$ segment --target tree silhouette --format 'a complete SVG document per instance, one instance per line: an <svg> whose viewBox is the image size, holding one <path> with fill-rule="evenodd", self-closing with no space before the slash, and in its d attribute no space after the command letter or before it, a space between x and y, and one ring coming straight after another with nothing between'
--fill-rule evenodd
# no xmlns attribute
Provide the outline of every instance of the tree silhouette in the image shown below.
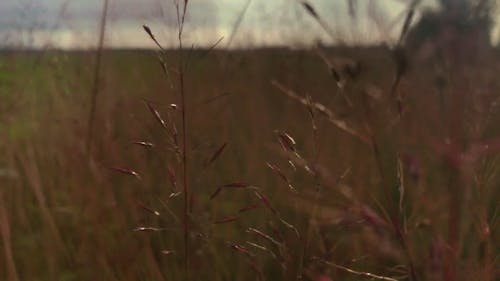
<svg viewBox="0 0 500 281"><path fill-rule="evenodd" d="M439 0L440 10L428 10L423 12L421 18L409 31L405 41L405 45L410 52L422 50L422 48L432 46L433 53L437 52L454 53L458 56L463 55L463 52L472 53L476 53L481 52L491 47L490 38L490 34L492 27L493 0L472 1L470 0Z"/></svg>

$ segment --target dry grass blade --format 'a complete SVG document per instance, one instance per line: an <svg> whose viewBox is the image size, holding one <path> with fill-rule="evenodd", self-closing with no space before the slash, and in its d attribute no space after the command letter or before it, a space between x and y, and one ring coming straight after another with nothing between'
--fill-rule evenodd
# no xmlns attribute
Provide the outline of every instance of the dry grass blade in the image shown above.
<svg viewBox="0 0 500 281"><path fill-rule="evenodd" d="M291 183L291 182L286 175L282 172L280 168L268 162L269 163L266 163L268 167L280 177L288 186L291 191L296 193L298 192L295 188Z"/></svg>
<svg viewBox="0 0 500 281"><path fill-rule="evenodd" d="M349 168L346 168L342 174L338 177L336 181L336 185L337 185L344 181L345 178L350 174L352 169L350 168L352 167L347 167Z"/></svg>
<svg viewBox="0 0 500 281"><path fill-rule="evenodd" d="M412 7L408 13L404 23L403 28L401 32L399 42L401 43L403 40L409 29L409 27L411 24L412 20L414 16L414 10Z"/></svg>
<svg viewBox="0 0 500 281"><path fill-rule="evenodd" d="M242 182L234 182L232 183L225 184L221 187L230 188L245 188L250 187L250 185L246 183Z"/></svg>
<svg viewBox="0 0 500 281"><path fill-rule="evenodd" d="M252 270L257 273L258 277L258 280L265 280L264 275L262 271L257 265L254 261L255 260L255 256L249 249L242 245L227 242L228 246L232 248L235 251L239 253L244 255L248 260L248 263Z"/></svg>
<svg viewBox="0 0 500 281"><path fill-rule="evenodd" d="M259 230L254 228L249 228L245 231L248 233L252 233L255 234L260 237L266 240L279 247L283 246L282 245L282 243L281 243L275 239L270 236L271 235L266 234Z"/></svg>
<svg viewBox="0 0 500 281"><path fill-rule="evenodd" d="M175 254L175 251L171 250L162 250L161 253L162 254L166 256L172 255Z"/></svg>
<svg viewBox="0 0 500 281"><path fill-rule="evenodd" d="M385 229L389 228L390 225L391 224L382 217L374 210L368 206L366 205L359 205L361 206L354 207L353 212L358 215L363 222L377 230Z"/></svg>
<svg viewBox="0 0 500 281"><path fill-rule="evenodd" d="M206 105L214 102L217 101L222 98L230 96L234 94L228 92L224 92L224 93L219 94L215 96L208 98L200 102L201 105Z"/></svg>
<svg viewBox="0 0 500 281"><path fill-rule="evenodd" d="M394 62L395 62L396 66L396 71L394 80L391 86L391 91L390 96L394 97L397 91L397 89L403 77L407 70L408 66L408 61L407 56L404 49L401 47L396 47L393 51L392 53ZM398 100L399 99L403 98L400 96L398 96ZM398 101L401 102L400 100Z"/></svg>
<svg viewBox="0 0 500 281"><path fill-rule="evenodd" d="M180 196L182 193L181 191L177 192L174 192L170 194L168 198L170 199L173 198Z"/></svg>
<svg viewBox="0 0 500 281"><path fill-rule="evenodd" d="M48 194L44 189L41 172L41 166L38 165L34 149L29 148L25 155L23 154L19 155L19 160L22 165L26 179L35 196L37 202L40 209L44 224L47 225L52 235L51 242L54 242L54 250L60 251L64 251L64 242L63 240L55 219L51 212L46 195Z"/></svg>
<svg viewBox="0 0 500 281"><path fill-rule="evenodd" d="M340 265L322 260L320 258L314 257L313 259L331 267L333 267L350 273L356 275L365 277L373 280L373 279L389 281L397 281L399 280L394 278L378 275L372 273L359 271Z"/></svg>
<svg viewBox="0 0 500 281"><path fill-rule="evenodd" d="M330 37L335 41L336 37L332 29L331 28L324 19L322 19L315 8L308 2L304 0L300 1L302 6L311 17L315 19L325 32L327 32Z"/></svg>
<svg viewBox="0 0 500 281"><path fill-rule="evenodd" d="M222 190L222 188L220 187L216 189L214 193L210 196L210 200L212 200L217 196L219 195Z"/></svg>
<svg viewBox="0 0 500 281"><path fill-rule="evenodd" d="M300 238L301 237L300 233L296 227L282 218L280 217L278 217L279 221L288 228L290 229L296 234L297 238Z"/></svg>
<svg viewBox="0 0 500 281"><path fill-rule="evenodd" d="M183 10L182 14L181 27L181 29L184 24L187 11L187 7L189 2L189 0L184 0Z"/></svg>
<svg viewBox="0 0 500 281"><path fill-rule="evenodd" d="M172 166L168 165L167 168L167 174L171 185L173 190L177 190L177 183L176 174Z"/></svg>
<svg viewBox="0 0 500 281"><path fill-rule="evenodd" d="M144 227L138 227L133 230L133 231L138 232L158 232L166 230L165 228L150 227L146 227L142 226Z"/></svg>
<svg viewBox="0 0 500 281"><path fill-rule="evenodd" d="M245 212L257 209L262 207L262 205L260 204L251 204L249 205L248 205L242 208L240 208L238 212L242 213Z"/></svg>
<svg viewBox="0 0 500 281"><path fill-rule="evenodd" d="M153 209L148 207L141 202L139 201L136 202L139 207L144 210L156 216L160 216L160 213L158 211L154 210Z"/></svg>
<svg viewBox="0 0 500 281"><path fill-rule="evenodd" d="M163 72L166 76L169 82L169 85L171 89L174 89L174 87L170 77L170 71L168 70L168 66L166 62L160 56L159 61L160 67L161 67Z"/></svg>
<svg viewBox="0 0 500 281"><path fill-rule="evenodd" d="M213 50L221 43L224 38L224 36L221 36L218 40L207 49L204 53L204 55L208 54L209 53Z"/></svg>
<svg viewBox="0 0 500 281"><path fill-rule="evenodd" d="M94 67L93 80L91 96L91 104L89 118L88 123L87 142L86 146L88 155L90 156L91 148L93 139L94 129L94 125L96 117L98 97L101 89L101 78L102 58L104 46L104 42L106 30L109 4L109 0L103 0L103 6L99 28L99 39L97 49L96 57L96 61Z"/></svg>
<svg viewBox="0 0 500 281"><path fill-rule="evenodd" d="M272 171L276 172L279 177L284 181L288 183L289 181L287 177L285 176L279 167L268 162L266 164Z"/></svg>
<svg viewBox="0 0 500 281"><path fill-rule="evenodd" d="M133 144L147 148L153 148L154 146L154 144L150 142L144 141L136 141L131 144Z"/></svg>
<svg viewBox="0 0 500 281"><path fill-rule="evenodd" d="M366 144L371 145L370 138L361 133L354 129L348 126L344 120L338 119L332 111L328 109L323 105L314 101L311 106L317 111L325 116L328 120L331 123L343 131L355 137L361 141ZM274 80L270 83L287 96L297 101L306 106L309 106L308 99L301 97L291 90L287 88L277 81Z"/></svg>
<svg viewBox="0 0 500 281"><path fill-rule="evenodd" d="M305 1L302 1L301 3L304 8L310 15L316 19L319 19L319 15L318 14L314 8L311 4Z"/></svg>
<svg viewBox="0 0 500 281"><path fill-rule="evenodd" d="M344 80L337 68L340 66L335 66L333 62L328 58L321 45L322 44L318 44L316 51L318 55L323 61L328 68L331 75L335 81L337 86L340 90L341 95L349 106L352 107L354 106L352 101L346 93L344 89L345 83L345 78ZM347 63L343 66L343 74L346 74L353 79L357 74L356 74L359 70L359 64L353 63L357 66L350 67ZM346 70L348 70L347 74Z"/></svg>
<svg viewBox="0 0 500 281"><path fill-rule="evenodd" d="M121 167L110 167L109 169L113 170L113 171L127 175L133 176L140 180L141 178L138 172L134 171L133 169Z"/></svg>
<svg viewBox="0 0 500 281"><path fill-rule="evenodd" d="M214 193L210 196L210 200L214 199L217 195L219 195L223 188L235 188L237 189L250 188L251 186L243 182L234 182L232 183L225 184L217 188Z"/></svg>
<svg viewBox="0 0 500 281"><path fill-rule="evenodd" d="M249 258L252 259L254 258L254 254L249 251L245 246L237 244L231 243L228 242L229 247L230 247L234 250L242 254L243 254Z"/></svg>
<svg viewBox="0 0 500 281"><path fill-rule="evenodd" d="M227 142L226 142L218 148L206 162L205 165L206 168L208 166L217 160L225 149L227 145Z"/></svg>
<svg viewBox="0 0 500 281"><path fill-rule="evenodd" d="M145 25L143 25L143 28L145 31L150 37L153 41L159 48L160 50L165 51L165 50L162 46L158 41L151 30L149 26Z"/></svg>
<svg viewBox="0 0 500 281"><path fill-rule="evenodd" d="M397 162L398 168L397 166L398 170L397 170L399 185L399 211L401 216L403 217L404 215L404 200L405 192L404 179L404 175L403 164L401 160L401 157L398 156L398 164Z"/></svg>
<svg viewBox="0 0 500 281"><path fill-rule="evenodd" d="M322 50L320 46L319 45L317 49L316 47L316 52L318 55L323 61L327 66L330 72L330 73L336 82L337 86L340 88L342 88L342 81L340 73L337 71L334 65L331 61L326 55L324 51Z"/></svg>
<svg viewBox="0 0 500 281"><path fill-rule="evenodd" d="M406 35L407 34L413 19L414 18L416 6L419 4L420 0L413 0L411 4L410 2L410 6L407 14L405 18L399 39L398 44L398 45L402 44L403 41Z"/></svg>
<svg viewBox="0 0 500 281"><path fill-rule="evenodd" d="M156 108L154 108L152 104L150 102L146 102L146 104L148 108L155 118L161 125L163 128L168 129L166 122L164 121L159 112Z"/></svg>
<svg viewBox="0 0 500 281"><path fill-rule="evenodd" d="M261 200L265 207L271 211L277 218L280 222L288 228L292 229L296 235L300 238L300 234L296 227L289 223L281 217L278 211L273 207L269 198L262 193L257 190L253 191L257 197Z"/></svg>
<svg viewBox="0 0 500 281"><path fill-rule="evenodd" d="M8 280L16 281L20 281L18 274L14 257L12 249L11 234L11 230L9 221L9 217L7 211L2 191L0 191L0 235L2 239L4 251L4 258L5 266L7 273Z"/></svg>
<svg viewBox="0 0 500 281"><path fill-rule="evenodd" d="M234 222L240 219L239 218L238 216L229 216L231 217L227 217L214 221L213 224L222 224Z"/></svg>
<svg viewBox="0 0 500 281"><path fill-rule="evenodd" d="M285 237L283 233L275 226L273 222L268 222L269 227L270 227L274 234L275 235L278 237L279 237L280 241L284 242L285 241Z"/></svg>
<svg viewBox="0 0 500 281"><path fill-rule="evenodd" d="M262 201L267 208L268 209L274 214L277 215L279 214L275 208L272 205L270 201L265 195L260 192L256 190L254 192L257 197Z"/></svg>
<svg viewBox="0 0 500 281"><path fill-rule="evenodd" d="M258 280L264 281L265 280L264 275L262 271L254 262L250 262L250 266L255 273L257 273L258 276Z"/></svg>
<svg viewBox="0 0 500 281"><path fill-rule="evenodd" d="M246 245L247 244L253 247L268 253L275 259L277 260L278 259L276 254L271 250L267 248L266 247L256 243L248 241L246 241Z"/></svg>
<svg viewBox="0 0 500 281"><path fill-rule="evenodd" d="M293 151L291 152L296 152L296 147L295 149L296 143L296 142L293 137L292 137L287 133L276 130L275 132L277 135L279 142L284 150Z"/></svg>
<svg viewBox="0 0 500 281"><path fill-rule="evenodd" d="M229 38L226 45L226 48L229 48L242 23L247 13L252 2L252 0L247 0L246 4L245 5L239 14L237 18L235 23L232 26L232 30L231 30Z"/></svg>
<svg viewBox="0 0 500 281"><path fill-rule="evenodd" d="M279 212L275 209L271 203L271 200L266 196L257 190L254 190L255 195L260 199L266 208L270 211L277 217L280 222L288 228L292 229L296 235L300 238L300 234L296 227L289 223L280 216Z"/></svg>
<svg viewBox="0 0 500 281"><path fill-rule="evenodd" d="M396 64L396 73L394 81L391 87L391 96L394 96L397 90L399 84L402 78L405 73L408 66L406 55L403 47L402 46L405 37L409 30L411 24L414 17L416 7L420 2L420 0L413 0L410 4L409 9L404 21L402 30L396 47L393 52L394 60ZM403 104L402 97L399 93L397 97L397 102L399 117L401 117L403 113Z"/></svg>
<svg viewBox="0 0 500 281"><path fill-rule="evenodd" d="M293 169L296 170L298 166L299 167L303 169L309 174L313 175L315 172L310 165L309 162L296 152L286 151L288 150L283 150L279 153L288 158L288 162Z"/></svg>
<svg viewBox="0 0 500 281"><path fill-rule="evenodd" d="M307 107L307 109L312 125L314 139L317 139L317 134L318 128L316 123L316 119L315 117L313 103L312 98L310 95L306 95Z"/></svg>
<svg viewBox="0 0 500 281"><path fill-rule="evenodd" d="M222 35L214 44L213 44L207 49L203 51L200 55L197 56L195 60L199 62L203 60L205 58L221 43L224 38Z"/></svg>

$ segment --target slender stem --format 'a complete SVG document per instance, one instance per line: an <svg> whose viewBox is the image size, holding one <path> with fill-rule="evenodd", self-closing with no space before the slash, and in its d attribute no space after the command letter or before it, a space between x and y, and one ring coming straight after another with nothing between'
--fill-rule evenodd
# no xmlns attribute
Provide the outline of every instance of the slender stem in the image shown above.
<svg viewBox="0 0 500 281"><path fill-rule="evenodd" d="M299 259L298 272L297 270L296 280L301 280L304 266L304 260L306 252L308 249L310 241L312 236L313 228L313 223L317 216L320 208L319 204L318 204L321 193L320 181L317 169L320 154L318 130L314 113L313 105L310 97L307 97L307 104L311 122L313 134L312 136L313 140L313 160L314 184L315 189L313 209L311 215L307 228L307 233L300 252Z"/></svg>
<svg viewBox="0 0 500 281"><path fill-rule="evenodd" d="M409 280L412 281L418 281L415 265L409 248L405 231L402 228L401 224L397 222L393 222L395 225L395 231L398 241L399 241L407 260L407 266L409 270Z"/></svg>
<svg viewBox="0 0 500 281"><path fill-rule="evenodd" d="M350 273L356 275L369 278L373 280L377 279L378 280L393 281L397 281L397 279L390 277L383 276L374 274L372 273L359 271L340 265L330 262L322 261L324 264Z"/></svg>
<svg viewBox="0 0 500 281"><path fill-rule="evenodd" d="M16 270L16 265L12 249L11 230L9 219L5 202L2 191L0 191L0 221L2 221L2 224L0 224L0 237L2 240L4 247L4 255L6 271L8 279L14 281L20 281L17 268Z"/></svg>
<svg viewBox="0 0 500 281"><path fill-rule="evenodd" d="M184 84L184 74L182 70L179 75L180 83L181 102L182 112L182 148L182 156L183 180L184 202L184 233L185 267L186 280L188 280L189 256L189 187L188 183L187 158L187 139L186 104Z"/></svg>
<svg viewBox="0 0 500 281"><path fill-rule="evenodd" d="M184 63L183 44L182 37L184 25L184 19L187 7L187 1L185 1L182 14L183 14L182 19L180 19L178 34L179 50L179 64L178 68L179 72L179 82L182 114L181 118L182 126L182 159L183 181L184 205L183 215L184 225L184 250L185 254L184 267L185 280L190 280L189 275L189 252L190 248L189 241L189 199L190 197L189 192L188 175L187 142L187 107L184 76L185 67Z"/></svg>
<svg viewBox="0 0 500 281"><path fill-rule="evenodd" d="M252 3L252 0L247 0L246 4L245 5L238 16L235 23L233 24L231 32L228 41L227 39L226 48L228 49L230 46L234 38L234 37L237 33L245 16L246 15L251 3Z"/></svg>
<svg viewBox="0 0 500 281"><path fill-rule="evenodd" d="M105 33L109 2L109 0L105 0L103 4L103 8L101 17L100 28L100 34L98 44L98 48L96 56L96 62L94 68L94 74L92 90L91 105L89 116L87 134L86 147L88 155L90 155L91 147L92 143L95 119L97 103L97 98L99 93L100 83L100 73L102 61L102 54L103 50Z"/></svg>

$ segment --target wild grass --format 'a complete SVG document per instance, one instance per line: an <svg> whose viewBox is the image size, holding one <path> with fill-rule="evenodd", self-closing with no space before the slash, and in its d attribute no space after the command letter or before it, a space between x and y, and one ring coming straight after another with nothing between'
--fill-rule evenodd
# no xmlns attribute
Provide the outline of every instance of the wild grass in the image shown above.
<svg viewBox="0 0 500 281"><path fill-rule="evenodd" d="M87 151L88 122L88 94L92 92L95 70L87 63L94 55L87 52L47 52L40 58L37 53L2 53L1 64L10 75L2 81L0 151L4 156L0 161L2 187L0 191L0 232L3 249L0 275L8 280L446 280L495 280L498 276L498 154L498 51L482 52L475 64L458 60L451 51L444 53L447 64L439 65L432 59L423 62L387 47L322 47L311 50L272 49L236 51L186 49L182 44L182 24L188 2L178 2L180 50L138 51L101 51L99 104L95 108L91 155ZM328 29L326 23L312 5L305 5L306 10ZM400 58L413 62L403 72ZM144 27L150 38L158 42L153 30Z"/></svg>

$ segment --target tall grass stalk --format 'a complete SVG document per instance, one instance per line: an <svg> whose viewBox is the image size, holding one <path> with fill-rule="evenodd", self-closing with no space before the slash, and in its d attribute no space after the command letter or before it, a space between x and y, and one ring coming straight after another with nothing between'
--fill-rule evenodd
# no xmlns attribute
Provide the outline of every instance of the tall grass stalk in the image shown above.
<svg viewBox="0 0 500 281"><path fill-rule="evenodd" d="M92 143L93 139L95 118L96 120L97 101L100 90L101 84L101 74L102 56L104 47L104 43L106 28L108 14L109 0L104 0L99 28L99 38L96 53L95 63L93 73L93 81L91 93L91 100L89 116L87 128L87 135L86 146L87 152L90 157Z"/></svg>
<svg viewBox="0 0 500 281"><path fill-rule="evenodd" d="M3 243L5 264L6 267L8 280L15 281L20 281L16 266L13 253L11 237L11 228L9 220L9 215L8 215L4 198L3 191L0 191L0 235Z"/></svg>
<svg viewBox="0 0 500 281"><path fill-rule="evenodd" d="M184 240L184 266L185 280L190 280L189 270L190 268L190 247L189 238L190 228L189 223L190 217L189 212L190 214L190 192L188 178L188 138L187 131L188 133L187 114L188 112L185 85L185 70L186 68L184 55L183 34L185 21L189 0L184 0L181 7L180 2L175 2L178 25L178 47L179 57L178 68L179 90L181 102L181 115L182 137L182 160L183 182L184 204L183 216Z"/></svg>

